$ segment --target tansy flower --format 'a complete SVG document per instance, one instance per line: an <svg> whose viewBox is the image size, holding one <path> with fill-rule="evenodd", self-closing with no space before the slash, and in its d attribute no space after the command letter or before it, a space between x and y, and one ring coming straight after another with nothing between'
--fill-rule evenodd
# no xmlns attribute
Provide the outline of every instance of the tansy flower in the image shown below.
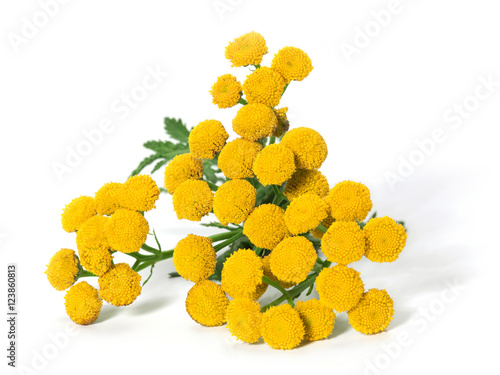
<svg viewBox="0 0 500 375"><path fill-rule="evenodd" d="M291 150L280 144L272 144L265 147L257 156L253 165L253 170L260 183L265 186L271 184L280 185L291 177L295 171L295 166L294 155Z"/></svg>
<svg viewBox="0 0 500 375"><path fill-rule="evenodd" d="M209 280L202 280L193 286L188 293L185 304L186 304L186 309L191 318L198 323L205 326L211 327L223 325L225 322L225 316L229 301L221 286Z"/></svg>
<svg viewBox="0 0 500 375"><path fill-rule="evenodd" d="M81 265L87 270L98 276L102 275L110 269L112 262L113 257L107 248L103 247L86 247L79 249L79 256Z"/></svg>
<svg viewBox="0 0 500 375"><path fill-rule="evenodd" d="M233 298L249 298L256 301L264 292L262 287L263 267L262 259L252 250L246 249L240 249L229 256L224 263L221 276L221 285L224 291Z"/></svg>
<svg viewBox="0 0 500 375"><path fill-rule="evenodd" d="M321 135L316 131L312 129L304 127L299 127L291 130L286 133L281 140L281 144L292 150L295 156L295 161L297 169L318 169L326 159L328 152L326 143Z"/></svg>
<svg viewBox="0 0 500 375"><path fill-rule="evenodd" d="M207 215L212 210L213 202L213 193L206 181L198 180L187 180L177 187L173 195L173 201L174 209L177 215L178 219L187 219L193 221L200 221L203 216Z"/></svg>
<svg viewBox="0 0 500 375"><path fill-rule="evenodd" d="M316 287L321 301L338 312L346 311L354 307L359 301L364 291L364 285L357 271L344 265L337 265L332 268L325 268L321 271L316 280Z"/></svg>
<svg viewBox="0 0 500 375"><path fill-rule="evenodd" d="M263 104L257 103L252 103L244 106L239 109L232 123L234 132L246 139L252 141L256 141L261 138L271 135L275 130L278 124L278 121L272 109Z"/></svg>
<svg viewBox="0 0 500 375"><path fill-rule="evenodd" d="M221 122L216 120L206 120L201 122L192 129L189 136L189 147L192 155L199 159L213 159L217 153L221 151L225 144L225 143L229 136Z"/></svg>
<svg viewBox="0 0 500 375"><path fill-rule="evenodd" d="M257 65L261 63L263 55L268 53L268 49L265 40L261 35L255 32L250 32L237 38L226 47L225 53L225 57L230 60L233 67L239 67L249 65Z"/></svg>
<svg viewBox="0 0 500 375"><path fill-rule="evenodd" d="M78 264L78 260L74 251L70 249L62 249L55 253L47 266L46 274L49 282L56 290L61 291L66 289L73 285L77 277L79 269Z"/></svg>
<svg viewBox="0 0 500 375"><path fill-rule="evenodd" d="M66 311L71 320L77 324L86 325L93 323L98 318L102 305L102 301L98 294L97 290L86 282L83 281L71 287L67 292L65 296L65 305Z"/></svg>
<svg viewBox="0 0 500 375"><path fill-rule="evenodd" d="M312 70L313 69L311 60L305 52L298 48L294 47L284 47L273 57L271 68L281 74L288 84L291 80L301 81L307 77Z"/></svg>
<svg viewBox="0 0 500 375"><path fill-rule="evenodd" d="M177 187L186 180L200 180L203 176L203 162L195 157L191 154L188 153L175 156L165 168L164 181L165 187L170 194L174 194Z"/></svg>
<svg viewBox="0 0 500 375"><path fill-rule="evenodd" d="M149 225L146 219L138 212L125 209L120 209L110 216L105 225L105 234L111 249L125 253L138 252L146 240L149 229Z"/></svg>
<svg viewBox="0 0 500 375"><path fill-rule="evenodd" d="M260 337L260 329L262 318L261 308L259 303L248 298L238 298L229 302L226 313L227 327L233 336L234 336L238 339L248 343L254 343L258 341Z"/></svg>
<svg viewBox="0 0 500 375"><path fill-rule="evenodd" d="M206 237L190 234L188 236L178 242L174 250L173 257L173 261L177 272L185 279L196 283L211 276L215 272L216 260L216 254L212 244L212 240Z"/></svg>
<svg viewBox="0 0 500 375"><path fill-rule="evenodd" d="M364 254L365 250L365 241L362 229L360 227L356 222L334 222L329 228L322 239L321 246L322 251L330 262L346 265L353 262L360 260Z"/></svg>
<svg viewBox="0 0 500 375"><path fill-rule="evenodd" d="M119 207L119 198L121 190L122 184L120 183L111 182L104 185L96 192L94 197L98 214L105 215L110 215L114 213Z"/></svg>
<svg viewBox="0 0 500 375"><path fill-rule="evenodd" d="M109 243L106 237L105 228L106 224L109 219L108 217L100 215L95 215L87 220L81 225L79 230L77 231L76 240L77 247L79 251L87 247L92 248L96 248L101 247L109 249Z"/></svg>
<svg viewBox="0 0 500 375"><path fill-rule="evenodd" d="M114 265L98 279L99 287L99 294L102 299L115 306L125 306L131 304L141 293L141 276L136 272L126 263L120 263L115 265Z"/></svg>
<svg viewBox="0 0 500 375"><path fill-rule="evenodd" d="M298 301L296 305L295 309L299 314L302 321L304 323L305 331L304 339L310 341L315 341L323 339L327 337L332 333L336 316L333 310L317 299L311 299L306 301Z"/></svg>
<svg viewBox="0 0 500 375"><path fill-rule="evenodd" d="M233 106L237 104L241 96L242 92L242 86L232 74L226 74L219 77L216 82L212 86L210 92L212 96L213 100L213 104L217 104L219 108L228 108Z"/></svg>
<svg viewBox="0 0 500 375"><path fill-rule="evenodd" d="M215 193L214 197L213 208L214 213L219 221L223 225L227 225L228 223L239 224L246 220L248 216L254 209L256 200L256 189L248 181L241 179L237 179L235 180L230 180L222 184Z"/></svg>
<svg viewBox="0 0 500 375"><path fill-rule="evenodd" d="M280 109L273 109L278 121L278 124L275 130L272 135L279 138L280 137L287 131L289 130L290 125L286 114L288 110L287 106Z"/></svg>
<svg viewBox="0 0 500 375"><path fill-rule="evenodd" d="M243 90L248 103L260 103L270 107L274 107L278 105L285 87L286 83L282 76L275 71L267 67L262 67L249 74L243 84Z"/></svg>
<svg viewBox="0 0 500 375"><path fill-rule="evenodd" d="M73 199L70 203L66 205L63 211L61 219L63 229L67 232L73 232L79 229L80 225L81 225L88 219L93 216L97 214L97 209L95 200L91 197L87 196L80 196L80 197Z"/></svg>
<svg viewBox="0 0 500 375"><path fill-rule="evenodd" d="M119 195L119 202L121 207L136 211L148 211L155 208L155 203L160 194L160 190L154 180L148 175L138 175L130 177L122 186L122 189Z"/></svg>
<svg viewBox="0 0 500 375"><path fill-rule="evenodd" d="M328 194L329 190L329 185L325 176L319 170L303 169L298 169L287 182L285 189L283 193L291 202L296 198L306 193L313 193L322 198Z"/></svg>
<svg viewBox="0 0 500 375"><path fill-rule="evenodd" d="M244 225L243 234L246 235L253 244L261 248L272 250L286 237L290 235L284 220L284 210L278 206L273 204L263 204L254 209L247 219Z"/></svg>
<svg viewBox="0 0 500 375"><path fill-rule="evenodd" d="M316 228L328 215L327 208L327 204L317 195L313 193L306 193L292 201L286 210L284 217L286 225L291 234L297 235L303 233L305 233L312 229Z"/></svg>
<svg viewBox="0 0 500 375"><path fill-rule="evenodd" d="M238 138L226 144L220 153L218 159L218 166L227 178L232 179L252 178L254 176L253 167L254 160L262 149L262 145L257 142L247 140L243 138Z"/></svg>
<svg viewBox="0 0 500 375"><path fill-rule="evenodd" d="M335 185L330 191L326 198L325 198L331 209L331 216L333 217L338 221L360 221L365 219L372 206L369 189L363 184L350 181L344 181Z"/></svg>
<svg viewBox="0 0 500 375"><path fill-rule="evenodd" d="M368 292L364 293L357 305L348 311L349 322L355 330L364 334L375 334L382 331L388 327L394 314L393 301L389 295L385 290L371 289Z"/></svg>
<svg viewBox="0 0 500 375"><path fill-rule="evenodd" d="M285 238L272 250L270 261L271 272L281 281L299 283L305 280L308 274L313 268L317 258L317 255L312 243L303 236Z"/></svg>
<svg viewBox="0 0 500 375"><path fill-rule="evenodd" d="M294 310L289 304L284 304L279 306L274 306L267 310L263 315L261 326L261 333L264 340L268 345L274 349L278 349L289 350L299 345L304 337L305 331L304 325L298 312Z"/></svg>
<svg viewBox="0 0 500 375"><path fill-rule="evenodd" d="M280 284L284 289L288 289L296 285L296 283L294 282L281 281L272 273L270 263L272 252L271 253L263 258L263 267L264 275L274 281Z"/></svg>
<svg viewBox="0 0 500 375"><path fill-rule="evenodd" d="M405 246L407 237L404 226L396 222L392 219L386 216L387 217L375 218L370 219L363 229L366 246L365 256L370 260L376 262L391 262L396 260Z"/></svg>

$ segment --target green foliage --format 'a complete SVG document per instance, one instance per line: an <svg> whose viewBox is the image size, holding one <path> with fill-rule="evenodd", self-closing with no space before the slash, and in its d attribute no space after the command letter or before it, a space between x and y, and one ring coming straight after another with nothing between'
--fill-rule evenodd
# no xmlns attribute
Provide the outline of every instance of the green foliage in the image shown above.
<svg viewBox="0 0 500 375"><path fill-rule="evenodd" d="M164 120L165 126L164 128L166 132L171 138L176 140L186 145L188 144L188 139L190 131L183 122L179 119L170 118L166 117Z"/></svg>

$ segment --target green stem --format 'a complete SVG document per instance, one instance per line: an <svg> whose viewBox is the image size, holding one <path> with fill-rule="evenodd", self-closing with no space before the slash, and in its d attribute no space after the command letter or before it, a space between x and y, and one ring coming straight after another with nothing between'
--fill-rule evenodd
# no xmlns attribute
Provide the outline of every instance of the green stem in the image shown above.
<svg viewBox="0 0 500 375"><path fill-rule="evenodd" d="M278 205L279 206L282 202L283 200L287 200L287 199L280 190L277 185L272 185L273 191L274 189L275 196L272 202L272 204Z"/></svg>
<svg viewBox="0 0 500 375"><path fill-rule="evenodd" d="M279 283L277 283L268 277L267 276L263 276L262 281L272 286L281 292L290 305L290 306L295 307L292 297L289 294Z"/></svg>
<svg viewBox="0 0 500 375"><path fill-rule="evenodd" d="M159 250L154 248L144 243L141 247L141 249L142 249L149 252L155 254L157 254L161 251Z"/></svg>
<svg viewBox="0 0 500 375"><path fill-rule="evenodd" d="M204 180L209 186L212 191L216 192L218 190L219 186L209 181L205 180Z"/></svg>
<svg viewBox="0 0 500 375"><path fill-rule="evenodd" d="M323 233L326 233L327 232L327 228L326 228L321 224L319 224L317 228L315 229L317 229Z"/></svg>
<svg viewBox="0 0 500 375"><path fill-rule="evenodd" d="M232 237L237 233L241 232L241 230L237 229L239 230L234 230L222 233L220 233L210 236L207 237L213 240L212 241L212 242L216 242L227 239Z"/></svg>
<svg viewBox="0 0 500 375"><path fill-rule="evenodd" d="M80 269L80 270L77 275L77 280L83 277L97 277L97 275L93 274L93 273L83 269Z"/></svg>
<svg viewBox="0 0 500 375"><path fill-rule="evenodd" d="M286 90L289 85L289 83L287 83L281 95L281 97L282 97Z"/></svg>
<svg viewBox="0 0 500 375"><path fill-rule="evenodd" d="M138 272L152 265L164 260L172 258L174 250L172 249L173 250L164 251L160 252L157 256L152 256L150 259L149 257L142 262L138 265L137 265L135 269L133 268L136 272Z"/></svg>
<svg viewBox="0 0 500 375"><path fill-rule="evenodd" d="M269 141L269 145L274 144L276 142L276 138L275 136L271 136Z"/></svg>
<svg viewBox="0 0 500 375"><path fill-rule="evenodd" d="M249 103L245 100L246 99L240 97L239 101L237 102L240 104L245 105Z"/></svg>
<svg viewBox="0 0 500 375"><path fill-rule="evenodd" d="M225 241L215 246L214 245L214 250L217 252L236 241L238 239L243 236L243 232L241 231L237 231L236 234Z"/></svg>

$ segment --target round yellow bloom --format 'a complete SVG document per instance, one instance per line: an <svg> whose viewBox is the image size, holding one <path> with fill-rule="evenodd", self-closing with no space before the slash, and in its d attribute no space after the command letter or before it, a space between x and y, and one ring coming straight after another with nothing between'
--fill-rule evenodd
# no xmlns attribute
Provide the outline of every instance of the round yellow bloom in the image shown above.
<svg viewBox="0 0 500 375"><path fill-rule="evenodd" d="M309 75L313 68L311 60L307 54L299 48L293 47L284 47L273 57L271 68L281 74L288 84L291 80L301 81Z"/></svg>
<svg viewBox="0 0 500 375"><path fill-rule="evenodd" d="M310 341L315 341L323 339L329 336L333 330L336 317L333 310L317 299L311 299L306 301L298 301L295 308L303 322L305 327L305 334L304 339Z"/></svg>
<svg viewBox="0 0 500 375"><path fill-rule="evenodd" d="M259 181L264 186L272 184L276 185L280 185L291 177L295 171L295 166L294 155L291 150L280 144L272 144L265 147L257 156L253 165L253 170Z"/></svg>
<svg viewBox="0 0 500 375"><path fill-rule="evenodd" d="M296 237L290 237L285 239L278 244L271 253L270 264L272 273L281 281L299 283L305 280L308 274L313 268L317 258L317 255L312 243L303 236L298 236Z"/></svg>
<svg viewBox="0 0 500 375"><path fill-rule="evenodd" d="M278 124L275 130L272 135L279 138L280 137L286 132L289 130L290 125L286 114L288 110L287 106L280 109L273 109L278 121Z"/></svg>
<svg viewBox="0 0 500 375"><path fill-rule="evenodd" d="M232 123L234 132L240 136L250 141L256 141L261 138L271 135L275 130L278 124L278 121L273 110L264 104L256 103L252 103L244 106L239 109Z"/></svg>
<svg viewBox="0 0 500 375"><path fill-rule="evenodd" d="M110 267L108 271L99 277L98 281L100 289L99 294L102 299L115 306L125 306L131 304L141 293L141 276L126 263L120 263Z"/></svg>
<svg viewBox="0 0 500 375"><path fill-rule="evenodd" d="M212 240L206 237L190 234L188 236L178 242L174 250L173 257L173 261L177 272L185 279L196 283L211 276L215 272L216 260L216 253L212 245Z"/></svg>
<svg viewBox="0 0 500 375"><path fill-rule="evenodd" d="M122 184L120 183L111 182L104 185L96 192L94 197L98 214L105 215L110 215L114 213L119 208L119 198L121 191Z"/></svg>
<svg viewBox="0 0 500 375"><path fill-rule="evenodd" d="M136 211L148 211L155 208L155 203L160 194L160 190L154 180L148 175L138 175L130 177L122 186L122 189L119 195L119 202L121 207Z"/></svg>
<svg viewBox="0 0 500 375"><path fill-rule="evenodd" d="M274 349L280 349L287 350L292 349L300 344L305 334L305 328L298 312L294 310L289 304L284 304L279 306L274 306L267 310L263 315L261 326L261 333L264 340L268 345Z"/></svg>
<svg viewBox="0 0 500 375"><path fill-rule="evenodd" d="M227 225L228 223L239 224L246 220L249 215L254 209L256 200L256 189L248 181L241 179L237 179L235 180L230 180L222 184L215 193L213 207L214 214L222 225Z"/></svg>
<svg viewBox="0 0 500 375"><path fill-rule="evenodd" d="M109 218L105 216L99 215L95 215L87 220L82 224L77 232L76 239L77 247L80 253L84 248L97 248L101 247L106 249L110 249L109 243L106 237L105 228L107 221L108 223Z"/></svg>
<svg viewBox="0 0 500 375"><path fill-rule="evenodd" d="M393 301L389 295L385 290L371 289L368 292L364 293L358 304L350 310L348 312L349 322L355 330L364 334L375 334L381 332L388 327L394 314Z"/></svg>
<svg viewBox="0 0 500 375"><path fill-rule="evenodd" d="M219 77L216 82L212 86L210 92L212 96L213 100L213 104L217 104L219 108L228 108L232 107L237 104L241 96L242 92L242 86L232 74L226 74Z"/></svg>
<svg viewBox="0 0 500 375"><path fill-rule="evenodd" d="M217 153L221 151L225 144L229 136L221 122L216 120L206 120L201 122L192 129L189 136L189 147L192 155L199 159L213 159Z"/></svg>
<svg viewBox="0 0 500 375"><path fill-rule="evenodd" d="M81 264L85 269L89 271L98 276L102 275L110 269L112 262L113 257L107 248L99 247L92 248L90 247L85 247L79 250L79 256Z"/></svg>
<svg viewBox="0 0 500 375"><path fill-rule="evenodd" d="M73 232L79 229L80 226L88 219L93 216L97 214L97 209L95 200L91 197L87 196L80 196L80 197L73 199L70 203L66 205L61 216L61 220L63 229L67 232Z"/></svg>
<svg viewBox="0 0 500 375"><path fill-rule="evenodd" d="M275 71L267 67L261 67L248 75L243 85L243 90L248 103L260 103L270 107L274 107L278 105L285 87L286 83L282 76Z"/></svg>
<svg viewBox="0 0 500 375"><path fill-rule="evenodd" d="M272 250L286 237L290 235L284 220L284 210L278 206L273 204L263 204L254 209L247 219L244 225L243 234L246 235L253 244L261 248Z"/></svg>
<svg viewBox="0 0 500 375"><path fill-rule="evenodd" d="M306 193L292 201L286 210L284 217L285 222L288 229L293 235L296 235L307 232L317 227L328 216L327 205L319 196L313 193Z"/></svg>
<svg viewBox="0 0 500 375"><path fill-rule="evenodd" d="M316 287L321 301L338 312L346 311L354 307L359 301L364 291L364 285L360 277L359 272L353 269L343 265L337 265L332 268L325 268L321 271L316 280Z"/></svg>
<svg viewBox="0 0 500 375"><path fill-rule="evenodd" d="M335 218L338 221L360 221L365 219L372 207L369 189L363 184L350 181L344 181L335 185L330 191L326 198L325 198L331 209L331 216Z"/></svg>
<svg viewBox="0 0 500 375"><path fill-rule="evenodd" d="M356 222L334 222L329 228L322 239L321 246L322 251L330 262L346 265L353 262L360 260L364 254L365 250L365 241L363 231Z"/></svg>
<svg viewBox="0 0 500 375"><path fill-rule="evenodd" d="M199 324L209 327L219 326L224 324L225 322L226 311L229 303L229 301L221 286L209 280L202 280L193 286L188 293L186 300L186 309L191 318Z"/></svg>
<svg viewBox="0 0 500 375"><path fill-rule="evenodd" d="M71 287L67 292L65 296L65 305L66 311L71 320L77 324L86 325L93 323L99 316L102 305L102 301L99 296L97 290L86 282L83 281Z"/></svg>
<svg viewBox="0 0 500 375"><path fill-rule="evenodd" d="M203 216L207 215L212 209L214 195L206 181L198 180L187 180L178 186L173 195L173 203L178 219L187 219L193 221L200 221Z"/></svg>
<svg viewBox="0 0 500 375"><path fill-rule="evenodd" d="M252 178L254 176L253 167L254 160L262 149L262 145L257 142L247 140L243 138L238 138L226 144L220 153L218 159L218 166L227 178L232 179Z"/></svg>
<svg viewBox="0 0 500 375"><path fill-rule="evenodd" d="M105 225L105 234L111 249L126 253L137 252L146 241L149 230L149 225L146 219L138 212L125 209L120 209L110 216Z"/></svg>
<svg viewBox="0 0 500 375"><path fill-rule="evenodd" d="M326 143L321 135L316 131L312 129L304 127L299 127L291 130L286 133L281 140L281 144L291 149L295 156L296 167L299 169L319 169L326 158L328 153L328 151Z"/></svg>
<svg viewBox="0 0 500 375"><path fill-rule="evenodd" d="M230 60L233 67L239 67L249 65L256 65L261 63L263 55L268 53L268 49L265 40L259 33L251 32L237 38L226 47L225 53L225 57Z"/></svg>
<svg viewBox="0 0 500 375"><path fill-rule="evenodd" d="M247 249L240 249L229 256L224 263L221 276L221 285L224 291L233 298L249 298L256 301L263 293L262 279L263 275L263 265L262 260L253 250Z"/></svg>
<svg viewBox="0 0 500 375"><path fill-rule="evenodd" d="M405 246L407 237L404 226L396 222L392 219L386 216L387 217L375 218L370 219L363 229L366 246L365 256L370 260L376 262L391 262L396 260Z"/></svg>
<svg viewBox="0 0 500 375"><path fill-rule="evenodd" d="M260 337L260 329L262 317L261 309L259 303L247 298L238 298L229 302L229 303L226 313L227 327L233 336L234 336L238 339L248 343L254 343L258 341Z"/></svg>
<svg viewBox="0 0 500 375"><path fill-rule="evenodd" d="M322 198L328 194L329 190L329 185L326 177L318 170L304 169L298 169L287 182L285 189L283 194L291 201L300 196L307 193L313 193Z"/></svg>
<svg viewBox="0 0 500 375"><path fill-rule="evenodd" d="M170 194L173 194L179 185L185 181L190 180L200 180L203 176L203 162L195 157L191 154L188 153L175 156L168 164L165 169L164 180L165 187Z"/></svg>
<svg viewBox="0 0 500 375"><path fill-rule="evenodd" d="M271 269L270 261L273 253L271 251L271 253L263 258L263 267L264 275L269 278L275 282L279 283L284 289L288 289L296 285L296 283L294 282L288 282L279 280L272 272Z"/></svg>
<svg viewBox="0 0 500 375"><path fill-rule="evenodd" d="M50 283L56 290L61 291L66 289L73 285L77 277L79 271L78 260L74 251L70 249L61 249L55 254L54 254L49 263L45 272Z"/></svg>

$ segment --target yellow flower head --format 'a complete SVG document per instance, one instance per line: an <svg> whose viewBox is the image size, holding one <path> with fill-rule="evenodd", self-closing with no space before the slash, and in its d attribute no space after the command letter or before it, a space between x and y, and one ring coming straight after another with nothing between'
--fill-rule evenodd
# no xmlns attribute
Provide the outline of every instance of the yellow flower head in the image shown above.
<svg viewBox="0 0 500 375"><path fill-rule="evenodd" d="M99 288L99 294L102 299L115 306L125 306L131 304L141 293L141 276L126 263L121 263L111 266L109 270L98 278Z"/></svg>
<svg viewBox="0 0 500 375"><path fill-rule="evenodd" d="M83 281L71 287L67 292L65 296L65 305L66 311L71 320L77 324L86 325L93 323L98 318L102 305L102 301L98 294L97 290L86 282Z"/></svg>
<svg viewBox="0 0 500 375"><path fill-rule="evenodd" d="M226 144L220 153L218 159L218 166L227 178L232 179L252 178L254 176L253 167L254 160L262 149L262 145L257 142L247 140L243 138L238 138Z"/></svg>
<svg viewBox="0 0 500 375"><path fill-rule="evenodd" d="M85 247L79 250L79 256L81 264L85 269L89 271L98 276L102 275L110 269L112 262L113 257L107 248L99 247L93 248Z"/></svg>
<svg viewBox="0 0 500 375"><path fill-rule="evenodd" d="M239 109L232 123L234 132L246 139L252 141L256 141L261 138L271 135L275 130L278 124L278 121L273 110L264 104L256 103L252 103L244 106Z"/></svg>
<svg viewBox="0 0 500 375"><path fill-rule="evenodd" d="M201 122L192 129L189 136L189 147L192 155L199 159L213 159L217 153L221 151L225 144L229 136L221 122L216 120L206 120Z"/></svg>
<svg viewBox="0 0 500 375"><path fill-rule="evenodd" d="M248 75L243 85L243 90L248 103L260 103L270 107L274 107L278 105L285 87L286 83L283 77L275 71L267 67L261 67Z"/></svg>
<svg viewBox="0 0 500 375"><path fill-rule="evenodd" d="M316 280L316 287L321 301L338 312L346 311L354 307L359 301L364 291L364 285L360 277L359 272L353 269L343 265L337 265L332 268L325 268L321 271Z"/></svg>
<svg viewBox="0 0 500 375"><path fill-rule="evenodd" d="M274 306L267 310L263 315L261 326L261 333L264 340L268 345L274 349L278 349L287 350L292 349L300 344L305 334L305 330L304 325L300 317L299 313L288 304L284 304L279 306Z"/></svg>
<svg viewBox="0 0 500 375"><path fill-rule="evenodd" d="M396 222L392 219L386 216L387 217L375 218L370 219L363 229L366 246L365 256L370 260L376 262L392 262L397 259L405 246L407 237L404 226Z"/></svg>
<svg viewBox="0 0 500 375"><path fill-rule="evenodd" d="M309 75L313 68L311 60L307 54L299 48L293 47L284 47L273 57L271 68L281 74L288 84L291 80L301 81Z"/></svg>
<svg viewBox="0 0 500 375"><path fill-rule="evenodd" d="M95 200L91 197L87 196L80 196L80 197L73 199L70 203L66 205L63 211L61 219L63 229L67 232L73 232L79 229L80 226L88 219L93 216L97 214L97 209Z"/></svg>
<svg viewBox="0 0 500 375"><path fill-rule="evenodd" d="M256 200L256 189L248 181L241 179L237 179L233 180L229 180L221 185L215 193L214 197L213 208L214 214L222 225L227 225L228 223L239 224L246 220L249 215L254 209Z"/></svg>
<svg viewBox="0 0 500 375"><path fill-rule="evenodd" d="M209 280L202 280L193 286L188 293L185 304L186 304L186 309L191 318L199 324L209 327L219 326L224 324L225 322L226 311L229 303L229 301L221 286Z"/></svg>
<svg viewBox="0 0 500 375"><path fill-rule="evenodd" d="M313 193L322 198L328 194L329 190L329 185L327 179L320 171L307 169L298 169L288 181L283 194L291 201L300 196L306 193Z"/></svg>
<svg viewBox="0 0 500 375"><path fill-rule="evenodd" d="M265 147L257 156L253 165L253 170L259 181L264 186L272 184L276 185L280 185L291 177L295 171L295 166L294 155L292 151L286 147L280 144L272 144Z"/></svg>
<svg viewBox="0 0 500 375"><path fill-rule="evenodd" d="M114 213L119 207L119 198L121 191L122 184L120 183L111 182L104 185L96 192L94 197L97 209L97 213L103 215L110 215Z"/></svg>
<svg viewBox="0 0 500 375"><path fill-rule="evenodd" d="M50 283L56 290L61 291L66 289L74 284L79 270L78 264L78 260L74 251L70 249L61 249L52 257L45 272Z"/></svg>
<svg viewBox="0 0 500 375"><path fill-rule="evenodd" d="M178 219L187 219L191 221L200 221L203 216L207 215L212 210L213 202L213 197L214 195L206 181L198 180L188 180L179 185L179 186L175 191L173 195L173 203Z"/></svg>
<svg viewBox="0 0 500 375"><path fill-rule="evenodd" d="M155 203L160 194L160 190L154 180L148 175L138 175L130 177L122 186L122 189L119 195L119 202L121 207L136 211L148 211L155 208Z"/></svg>
<svg viewBox="0 0 500 375"><path fill-rule="evenodd" d="M272 273L281 281L299 283L305 280L308 274L313 268L317 258L317 255L312 243L303 236L286 238L277 245L271 253L270 264Z"/></svg>
<svg viewBox="0 0 500 375"><path fill-rule="evenodd" d="M262 289L263 265L262 260L253 250L247 249L239 249L230 256L224 263L221 276L221 285L224 291L233 298L249 298L256 301L263 293Z"/></svg>
<svg viewBox="0 0 500 375"><path fill-rule="evenodd" d="M271 253L263 258L263 267L264 275L269 278L275 282L279 283L284 289L288 289L296 285L296 283L294 282L281 281L272 273L271 269L270 260L271 262L272 251Z"/></svg>
<svg viewBox="0 0 500 375"><path fill-rule="evenodd" d="M355 330L364 334L375 334L381 332L388 327L394 314L393 301L389 295L385 290L371 289L368 292L364 293L358 304L350 310L348 312L349 322Z"/></svg>
<svg viewBox="0 0 500 375"><path fill-rule="evenodd" d="M365 241L363 231L356 222L334 222L329 228L322 239L321 246L322 251L330 262L346 265L353 262L360 260L364 254L365 250Z"/></svg>
<svg viewBox="0 0 500 375"><path fill-rule="evenodd" d="M261 248L272 250L286 237L290 235L284 220L284 210L278 206L273 204L263 204L254 209L247 219L244 225L243 234L246 235L253 244Z"/></svg>
<svg viewBox="0 0 500 375"><path fill-rule="evenodd" d="M208 278L210 276L215 272L216 260L216 254L212 244L212 240L206 237L190 234L188 236L178 242L174 250L173 261L177 272L184 278L195 283Z"/></svg>
<svg viewBox="0 0 500 375"><path fill-rule="evenodd" d="M290 125L286 114L288 110L287 106L280 109L275 109L273 110L277 118L278 122L278 124L275 130L272 135L279 138L280 137L286 132L289 130Z"/></svg>
<svg viewBox="0 0 500 375"><path fill-rule="evenodd" d="M105 225L105 234L111 249L126 253L137 252L145 242L149 231L149 225L146 219L138 212L125 209L120 209L110 216Z"/></svg>
<svg viewBox="0 0 500 375"><path fill-rule="evenodd" d="M263 55L268 53L268 49L265 40L261 35L255 32L250 32L237 38L226 47L225 53L225 57L230 60L233 67L239 67L249 65L256 65L261 63Z"/></svg>
<svg viewBox="0 0 500 375"><path fill-rule="evenodd" d="M165 187L170 194L173 194L179 185L185 181L190 180L200 180L203 176L203 161L191 156L193 155L188 153L175 156L168 164L165 169L164 181Z"/></svg>
<svg viewBox="0 0 500 375"><path fill-rule="evenodd" d="M369 189L363 184L350 181L344 181L335 185L330 191L326 199L327 203L330 205L331 215L337 221L361 221L365 219L372 207L372 203Z"/></svg>
<svg viewBox="0 0 500 375"><path fill-rule="evenodd" d="M260 337L260 329L262 317L261 309L259 303L248 298L238 298L229 302L229 303L226 313L227 327L233 336L234 336L238 339L248 343L254 343L258 341Z"/></svg>
<svg viewBox="0 0 500 375"><path fill-rule="evenodd" d="M219 108L228 108L232 107L237 104L241 96L242 92L242 86L232 74L226 74L219 77L216 82L212 86L210 92L212 96L213 100L213 104L217 104Z"/></svg>
<svg viewBox="0 0 500 375"><path fill-rule="evenodd" d="M296 305L295 309L299 314L305 326L305 334L304 339L308 341L315 341L323 339L327 337L332 333L336 316L333 310L317 299L312 299L305 301L298 301Z"/></svg>
<svg viewBox="0 0 500 375"><path fill-rule="evenodd" d="M293 235L296 235L307 232L315 228L328 216L327 205L319 196L313 193L306 193L293 200L287 208L284 217L285 222L288 229Z"/></svg>
<svg viewBox="0 0 500 375"><path fill-rule="evenodd" d="M286 133L281 140L281 144L291 149L295 156L296 167L299 169L319 169L326 158L328 153L328 151L326 143L321 135L316 131L312 129L304 127L299 127L291 130Z"/></svg>
<svg viewBox="0 0 500 375"><path fill-rule="evenodd" d="M112 257L109 251L110 247L105 234L105 227L109 218L101 215L96 215L85 221L77 232L76 242L78 249L80 261L83 267L87 270L99 276L106 272L111 267Z"/></svg>

